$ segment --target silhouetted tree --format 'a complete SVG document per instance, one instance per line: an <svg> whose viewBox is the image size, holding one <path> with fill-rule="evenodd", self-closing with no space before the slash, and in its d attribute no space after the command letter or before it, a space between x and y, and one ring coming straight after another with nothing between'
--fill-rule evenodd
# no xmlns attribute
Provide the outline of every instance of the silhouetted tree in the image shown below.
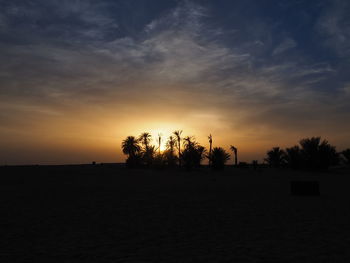
<svg viewBox="0 0 350 263"><path fill-rule="evenodd" d="M339 156L336 151L335 147L330 145L326 139L321 142L321 137L314 137L310 138L301 139L299 143L301 147L301 154L305 167L309 169L317 170L324 169L328 169L329 166L337 164L339 160Z"/></svg>
<svg viewBox="0 0 350 263"><path fill-rule="evenodd" d="M198 167L201 165L201 161L204 159L206 151L205 147L201 146L202 145L197 144L195 148L196 149L195 162L195 166Z"/></svg>
<svg viewBox="0 0 350 263"><path fill-rule="evenodd" d="M158 135L158 146L159 156L161 153L161 141L162 135L160 132Z"/></svg>
<svg viewBox="0 0 350 263"><path fill-rule="evenodd" d="M341 152L342 155L344 159L346 164L350 165L350 148L348 149L347 149Z"/></svg>
<svg viewBox="0 0 350 263"><path fill-rule="evenodd" d="M153 158L152 165L155 168L163 168L165 164L166 160L165 161L165 157L163 153L155 153Z"/></svg>
<svg viewBox="0 0 350 263"><path fill-rule="evenodd" d="M176 136L177 141L178 155L179 165L181 168L181 138L182 130L177 130L172 133Z"/></svg>
<svg viewBox="0 0 350 263"><path fill-rule="evenodd" d="M237 148L231 145L230 148L232 152L233 150L234 156L234 163L236 167L238 163L238 158L237 160L238 156L238 152Z"/></svg>
<svg viewBox="0 0 350 263"><path fill-rule="evenodd" d="M156 149L154 145L149 145L147 148L146 147L142 153L142 158L145 165L149 167L152 165L156 154Z"/></svg>
<svg viewBox="0 0 350 263"><path fill-rule="evenodd" d="M146 132L145 132L141 134L138 139L140 141L144 148L144 150L147 150L148 148L152 137L150 133Z"/></svg>
<svg viewBox="0 0 350 263"><path fill-rule="evenodd" d="M223 148L219 147L214 147L212 151L211 157L212 159L212 168L216 170L218 170L223 169L225 164L230 158L230 156Z"/></svg>
<svg viewBox="0 0 350 263"><path fill-rule="evenodd" d="M188 136L182 139L185 141L183 142L185 149L192 148L194 148L197 144L197 143L192 136Z"/></svg>
<svg viewBox="0 0 350 263"><path fill-rule="evenodd" d="M187 169L191 169L191 168L200 166L201 161L204 157L205 152L205 148L197 143L192 137L188 136L184 138L184 149L181 154L181 160L182 158L184 164Z"/></svg>
<svg viewBox="0 0 350 263"><path fill-rule="evenodd" d="M286 148L286 159L287 163L290 168L297 169L302 168L303 164L303 161L300 148L297 145L290 148Z"/></svg>
<svg viewBox="0 0 350 263"><path fill-rule="evenodd" d="M164 153L165 162L170 166L174 166L176 163L176 157L175 152L176 142L177 142L175 138L172 136L170 136L167 141L166 144L166 150Z"/></svg>
<svg viewBox="0 0 350 263"><path fill-rule="evenodd" d="M210 167L212 163L210 162L212 162L211 158L212 160L212 155L211 157L212 151L212 137L211 133L208 137L209 143L209 152L208 156L209 164Z"/></svg>
<svg viewBox="0 0 350 263"><path fill-rule="evenodd" d="M138 140L133 136L129 136L124 140L122 142L122 150L124 154L128 155L128 157L126 161L127 166L132 167L139 165L141 160L140 153L141 148L138 143Z"/></svg>
<svg viewBox="0 0 350 263"><path fill-rule="evenodd" d="M173 136L169 136L169 137L166 143L166 149L170 150L171 152L175 153L176 141L176 140Z"/></svg>
<svg viewBox="0 0 350 263"><path fill-rule="evenodd" d="M154 158L155 152L155 147L150 145L150 144L152 137L150 133L146 132L144 132L139 136L139 140L143 146L142 153L141 151L143 162L148 166L150 166L152 163Z"/></svg>
<svg viewBox="0 0 350 263"><path fill-rule="evenodd" d="M267 151L267 158L265 158L265 161L272 167L281 167L284 163L285 165L285 152L281 149L278 147L273 147L271 150Z"/></svg>

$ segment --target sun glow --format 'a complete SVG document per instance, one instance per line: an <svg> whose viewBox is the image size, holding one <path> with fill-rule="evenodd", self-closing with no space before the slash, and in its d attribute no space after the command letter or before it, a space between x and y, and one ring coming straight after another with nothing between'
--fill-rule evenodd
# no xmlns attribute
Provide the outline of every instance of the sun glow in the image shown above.
<svg viewBox="0 0 350 263"><path fill-rule="evenodd" d="M152 135L152 144L155 145L157 150L158 150L159 144L159 136L160 138L160 151L163 152L166 150L166 144L170 136L172 136L175 129L169 128L164 128L160 129L154 129L150 130L150 134Z"/></svg>
<svg viewBox="0 0 350 263"><path fill-rule="evenodd" d="M166 150L166 141L165 141L163 142L162 142L160 147L160 151L163 152Z"/></svg>

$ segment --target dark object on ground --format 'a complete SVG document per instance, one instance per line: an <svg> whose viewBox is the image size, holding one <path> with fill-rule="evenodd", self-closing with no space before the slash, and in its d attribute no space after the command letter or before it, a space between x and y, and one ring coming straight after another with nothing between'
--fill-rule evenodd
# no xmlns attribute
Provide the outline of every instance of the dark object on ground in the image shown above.
<svg viewBox="0 0 350 263"><path fill-rule="evenodd" d="M319 186L319 182L317 181L291 181L290 183L291 195L308 196L319 196L320 194Z"/></svg>

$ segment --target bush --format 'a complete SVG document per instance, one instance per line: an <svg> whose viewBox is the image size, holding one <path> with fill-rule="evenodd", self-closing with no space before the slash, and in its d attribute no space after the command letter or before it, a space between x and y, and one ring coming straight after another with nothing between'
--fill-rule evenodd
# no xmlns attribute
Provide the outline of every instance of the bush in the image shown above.
<svg viewBox="0 0 350 263"><path fill-rule="evenodd" d="M204 155L205 149L203 146L197 145L196 146L190 147L185 148L182 153L181 156L182 162L183 160L183 165L189 170L195 167L199 167Z"/></svg>
<svg viewBox="0 0 350 263"><path fill-rule="evenodd" d="M211 154L211 158L212 168L216 170L220 170L224 168L225 163L229 160L230 156L223 148L219 147L214 147Z"/></svg>
<svg viewBox="0 0 350 263"><path fill-rule="evenodd" d="M276 168L280 167L286 163L286 155L284 151L278 147L273 147L271 150L267 151L267 158L265 158L265 160L270 166L271 167L276 167Z"/></svg>

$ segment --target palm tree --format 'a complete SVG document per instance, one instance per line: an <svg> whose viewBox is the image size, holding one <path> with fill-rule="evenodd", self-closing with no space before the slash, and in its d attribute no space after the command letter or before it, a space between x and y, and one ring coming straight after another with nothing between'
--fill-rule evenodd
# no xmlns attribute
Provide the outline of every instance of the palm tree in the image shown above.
<svg viewBox="0 0 350 263"><path fill-rule="evenodd" d="M124 140L122 142L122 150L124 154L131 156L133 156L140 151L140 147L138 144L138 140L133 136L129 136Z"/></svg>
<svg viewBox="0 0 350 263"><path fill-rule="evenodd" d="M273 147L272 149L267 152L267 158L264 160L267 161L270 166L274 167L278 167L282 166L285 162L285 152L279 147Z"/></svg>
<svg viewBox="0 0 350 263"><path fill-rule="evenodd" d="M233 151L235 158L234 163L235 161L235 166L237 166L237 160L238 154L237 156L238 152L238 149L234 146L231 145L230 147L231 151Z"/></svg>
<svg viewBox="0 0 350 263"><path fill-rule="evenodd" d="M321 137L314 137L310 138L301 139L299 143L301 146L301 155L306 166L306 168L315 169L327 169L331 165L337 164L339 160L339 155L337 154L335 146L330 145L327 140L321 141Z"/></svg>
<svg viewBox="0 0 350 263"><path fill-rule="evenodd" d="M150 143L152 139L151 134L147 132L143 132L139 137L139 140L143 146L142 156L143 160L144 163L148 166L150 166L152 163L154 158L155 148L154 146L150 146Z"/></svg>
<svg viewBox="0 0 350 263"><path fill-rule="evenodd" d="M146 151L145 149L142 154L144 164L148 167L150 167L152 165L155 158L156 153L156 149L154 145L149 145Z"/></svg>
<svg viewBox="0 0 350 263"><path fill-rule="evenodd" d="M185 141L183 143L185 148L189 149L190 148L194 148L196 145L197 144L196 141L195 141L193 136L188 136L182 139Z"/></svg>
<svg viewBox="0 0 350 263"><path fill-rule="evenodd" d="M176 136L177 141L178 155L179 161L179 165L181 168L181 138L182 130L177 130L172 133Z"/></svg>
<svg viewBox="0 0 350 263"><path fill-rule="evenodd" d="M211 161L212 147L212 137L211 133L208 137L209 143L210 144L209 151L208 160L209 158L209 166L211 166Z"/></svg>
<svg viewBox="0 0 350 263"><path fill-rule="evenodd" d="M199 167L201 163L202 160L204 159L206 151L205 147L202 146L198 144L196 144L195 149L196 154L195 157L195 166Z"/></svg>
<svg viewBox="0 0 350 263"><path fill-rule="evenodd" d="M176 163L175 149L177 141L176 140L173 136L170 136L167 141L166 144L165 158L168 165L170 166L174 166Z"/></svg>
<svg viewBox="0 0 350 263"><path fill-rule="evenodd" d="M161 153L161 141L162 135L160 132L158 135L158 144L159 156Z"/></svg>
<svg viewBox="0 0 350 263"><path fill-rule="evenodd" d="M288 166L294 169L296 169L301 168L303 164L303 160L301 155L301 151L299 146L296 145L290 148L286 148L286 159Z"/></svg>
<svg viewBox="0 0 350 263"><path fill-rule="evenodd" d="M169 137L166 143L166 149L172 151L170 152L174 152L175 149L174 149L176 146L176 140L173 136L169 136Z"/></svg>
<svg viewBox="0 0 350 263"><path fill-rule="evenodd" d="M222 169L223 169L225 164L230 158L230 156L223 148L219 147L214 147L214 149L212 151L212 156L211 154L212 160L212 168L217 170Z"/></svg>
<svg viewBox="0 0 350 263"><path fill-rule="evenodd" d="M145 132L141 134L138 139L142 144L144 148L145 151L147 151L149 147L149 145L151 141L151 134L147 132Z"/></svg>
<svg viewBox="0 0 350 263"><path fill-rule="evenodd" d="M122 150L124 154L128 155L127 161L126 162L128 166L133 166L137 164L139 159L139 153L141 149L141 148L138 143L138 140L133 136L129 136L124 140L122 142Z"/></svg>
<svg viewBox="0 0 350 263"><path fill-rule="evenodd" d="M184 162L185 167L189 170L194 167L196 167L200 166L201 161L204 157L206 150L203 146L199 145L194 139L194 138L190 136L186 136L183 140L184 149L181 154L181 158Z"/></svg>

